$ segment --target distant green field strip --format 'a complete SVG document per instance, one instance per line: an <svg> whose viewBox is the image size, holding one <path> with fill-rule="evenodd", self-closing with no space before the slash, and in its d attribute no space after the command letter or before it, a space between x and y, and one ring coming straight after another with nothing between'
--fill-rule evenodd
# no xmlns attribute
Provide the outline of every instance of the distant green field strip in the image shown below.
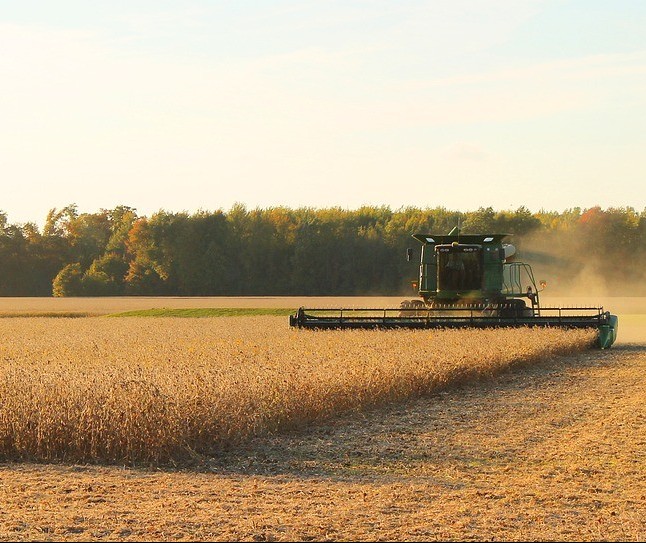
<svg viewBox="0 0 646 543"><path fill-rule="evenodd" d="M109 317L185 317L189 318L212 317L247 316L287 316L296 310L283 308L188 308L184 309L170 308L152 308L154 309L136 310L106 315Z"/></svg>

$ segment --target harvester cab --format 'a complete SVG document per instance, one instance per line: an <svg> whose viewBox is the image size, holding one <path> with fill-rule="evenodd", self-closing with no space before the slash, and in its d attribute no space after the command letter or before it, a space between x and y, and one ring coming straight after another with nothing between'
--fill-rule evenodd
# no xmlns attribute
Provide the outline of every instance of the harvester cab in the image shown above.
<svg viewBox="0 0 646 543"><path fill-rule="evenodd" d="M517 249L510 243L504 243L507 234L461 235L455 228L449 235L444 236L424 234L413 235L422 245L419 273L418 290L419 299L402 302L402 309L421 307L445 307L449 305L458 307L478 305L486 306L491 314L496 311L503 316L536 316L540 310L539 293L544 287L544 281L537 286L531 266L515 259Z"/></svg>
<svg viewBox="0 0 646 543"><path fill-rule="evenodd" d="M476 327L482 328L532 326L570 328L593 328L598 331L597 343L600 348L609 348L617 338L618 318L601 307L541 307L539 294L545 286L544 280L537 285L530 265L517 260L515 246L505 241L509 234L461 234L457 226L448 235L422 234L412 235L422 244L418 280L413 282L419 298L402 301L398 308L301 308L289 318L290 325L301 328L324 329L365 328L443 328ZM410 247L407 251L407 260L412 261L414 252Z"/></svg>

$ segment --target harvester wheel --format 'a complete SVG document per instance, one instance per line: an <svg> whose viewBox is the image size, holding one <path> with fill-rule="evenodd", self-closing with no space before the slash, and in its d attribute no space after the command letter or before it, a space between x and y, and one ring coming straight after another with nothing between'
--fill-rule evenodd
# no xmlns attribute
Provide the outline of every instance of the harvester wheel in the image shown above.
<svg viewBox="0 0 646 543"><path fill-rule="evenodd" d="M527 307L524 300L518 299L513 299L501 306L500 313L501 318L520 318L527 315Z"/></svg>
<svg viewBox="0 0 646 543"><path fill-rule="evenodd" d="M399 314L400 317L423 316L426 314L424 310L426 307L425 303L421 300L414 299L412 300L405 300L400 303L400 308L401 310Z"/></svg>

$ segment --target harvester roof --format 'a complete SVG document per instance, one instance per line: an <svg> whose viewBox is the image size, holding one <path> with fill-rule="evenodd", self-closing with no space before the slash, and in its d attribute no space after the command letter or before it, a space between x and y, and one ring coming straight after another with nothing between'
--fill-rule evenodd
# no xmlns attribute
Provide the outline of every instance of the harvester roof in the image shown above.
<svg viewBox="0 0 646 543"><path fill-rule="evenodd" d="M432 234L425 234L419 233L412 236L423 244L434 244L432 245L449 244L456 241L460 243L469 244L494 244L501 243L504 238L512 234L473 234L469 235L459 234L440 235Z"/></svg>

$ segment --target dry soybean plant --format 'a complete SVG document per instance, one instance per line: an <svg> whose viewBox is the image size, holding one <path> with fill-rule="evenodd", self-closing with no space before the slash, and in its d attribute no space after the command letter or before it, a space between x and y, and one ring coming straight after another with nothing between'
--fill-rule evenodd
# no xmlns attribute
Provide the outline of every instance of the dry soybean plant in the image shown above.
<svg viewBox="0 0 646 543"><path fill-rule="evenodd" d="M191 319L165 318L97 318L73 319L19 318L4 320L0 338L0 458L7 460L72 461L120 463L163 463L221 451L251 437L321 421L336 414L431 393L441 387L492 375L516 364L526 364L589 347L594 339L591 331L536 329L414 331L307 331L290 329L283 318L271 317Z"/></svg>

